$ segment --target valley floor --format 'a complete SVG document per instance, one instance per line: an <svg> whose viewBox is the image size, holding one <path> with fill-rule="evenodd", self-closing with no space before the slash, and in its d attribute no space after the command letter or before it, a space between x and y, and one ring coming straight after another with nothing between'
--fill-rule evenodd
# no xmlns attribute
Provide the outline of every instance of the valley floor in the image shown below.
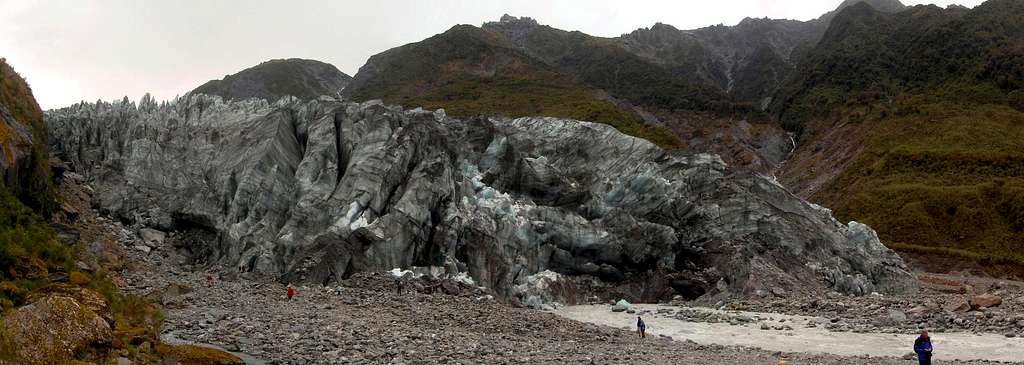
<svg viewBox="0 0 1024 365"><path fill-rule="evenodd" d="M285 286L270 278L224 272L205 272L191 266L173 248L169 241L149 253L131 248L131 263L118 276L121 285L130 292L152 295L164 304L166 316L162 336L165 341L203 344L224 348L255 364L675 364L775 364L782 354L793 364L909 364L900 355L904 352L864 340L893 334L823 335L824 330L795 326L794 337L823 336L816 342L845 341L847 348L860 348L864 351L833 351L841 354L817 353L821 348L775 345L785 331L764 331L753 325L733 326L726 331L689 320L673 319L686 308L640 307L656 313L658 308L671 310L648 319L653 334L668 335L638 339L632 331L634 315L610 312L607 306L565 308L555 313L512 307L495 301L478 291L463 290L460 295L414 292L397 295L393 280L386 274L360 274L336 287L298 287L294 300L287 300ZM1009 360L1002 349L976 357L997 360ZM1019 340L1000 338L1020 353L1024 348ZM892 344L905 342L908 349L913 335L900 335ZM943 354L936 364L989 362L952 362ZM982 335L977 340L995 340L999 336ZM746 335L752 341L736 341ZM694 330L705 325L706 331Z"/></svg>

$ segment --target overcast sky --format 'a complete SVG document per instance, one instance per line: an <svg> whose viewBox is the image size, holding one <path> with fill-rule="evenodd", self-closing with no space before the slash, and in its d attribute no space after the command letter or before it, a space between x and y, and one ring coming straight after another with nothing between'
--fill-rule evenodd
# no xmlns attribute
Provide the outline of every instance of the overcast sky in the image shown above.
<svg viewBox="0 0 1024 365"><path fill-rule="evenodd" d="M48 1L0 0L0 54L31 83L35 96L44 109L66 106L79 101L109 100L126 96L134 100L149 91L158 99L170 99L206 82L274 58L307 58L330 62L351 76L373 54L445 31L455 24L477 24L498 19L503 14L535 17L540 23L601 36L616 36L660 21L686 30L716 24L734 25L746 16L809 20L835 8L842 0L642 0L622 1L600 0L527 0L521 1L463 0L258 1L102 1L82 0ZM973 7L983 0L904 0L905 4L935 3L943 7L952 3Z"/></svg>

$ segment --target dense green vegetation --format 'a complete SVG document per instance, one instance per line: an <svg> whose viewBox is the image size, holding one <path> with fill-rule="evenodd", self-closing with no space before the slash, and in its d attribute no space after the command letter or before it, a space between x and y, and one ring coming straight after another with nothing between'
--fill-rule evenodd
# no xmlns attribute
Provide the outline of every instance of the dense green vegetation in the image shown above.
<svg viewBox="0 0 1024 365"><path fill-rule="evenodd" d="M613 96L653 109L672 112L693 111L703 111L727 114L737 112L746 112L751 109L749 105L733 102L728 95L700 79L693 71L697 67L686 67L692 71L673 73L670 69L644 59L622 48L617 41L592 37L579 33L570 33L570 48L565 57L560 58L556 63L561 67L576 75L587 85L607 91Z"/></svg>
<svg viewBox="0 0 1024 365"><path fill-rule="evenodd" d="M865 128L871 128L868 146L854 164L815 197L831 204L841 218L861 221L877 229L883 240L900 249L936 248L939 252L992 262L1011 262L1024 265L1024 256L1020 251L1024 236L1024 114L1007 106L993 105L961 105L945 104L917 105L921 112L911 116L879 118L862 122Z"/></svg>
<svg viewBox="0 0 1024 365"><path fill-rule="evenodd" d="M42 217L21 203L7 188L0 184L0 268L4 268L0 274L0 306L6 308L23 303L28 293L48 281L48 272L69 272L71 267L71 254L65 245L59 241L55 234Z"/></svg>
<svg viewBox="0 0 1024 365"><path fill-rule="evenodd" d="M490 78L465 77L447 81L436 89L412 97L386 98L391 101L410 106L421 106L432 109L443 108L452 116L463 118L484 114L502 115L511 117L530 116L552 116L610 124L625 133L647 139L664 148L671 149L680 148L684 145L676 135L660 127L644 123L636 116L625 112L609 102L594 98L594 92L581 87L567 87L557 79L529 79L503 76Z"/></svg>
<svg viewBox="0 0 1024 365"><path fill-rule="evenodd" d="M844 113L849 106L874 106L893 103L896 96L909 94L926 96L925 101L945 100L1001 104L1011 100L1020 103L1024 83L1024 3L1012 0L991 0L972 10L961 8L941 9L935 6L919 6L894 14L878 12L865 4L854 5L840 12L819 44L800 65L799 75L788 82L773 108L791 130L800 130L806 121L828 114ZM914 110L890 108L895 113L906 113Z"/></svg>
<svg viewBox="0 0 1024 365"><path fill-rule="evenodd" d="M1009 0L991 0L973 10L919 6L897 14L884 14L858 4L839 13L821 43L801 66L800 77L791 81L779 103L773 106L788 129L803 133L802 138L812 141L835 124L853 125L866 143L851 165L811 198L834 209L841 219L869 223L891 247L912 252L952 255L985 262L1024 265L1024 110L1021 97L1024 93L1024 2Z"/></svg>
<svg viewBox="0 0 1024 365"><path fill-rule="evenodd" d="M368 76L362 73L354 83L350 96L357 100L381 99L409 107L444 108L448 114L457 117L467 117L479 115L500 115L512 117L543 115L598 122L612 125L625 133L647 139L668 150L684 147L681 141L674 133L661 127L645 123L637 116L600 97L597 91L513 48L496 34L475 27L457 26L445 33L420 42L397 48L374 57L370 62L385 71L382 75Z"/></svg>

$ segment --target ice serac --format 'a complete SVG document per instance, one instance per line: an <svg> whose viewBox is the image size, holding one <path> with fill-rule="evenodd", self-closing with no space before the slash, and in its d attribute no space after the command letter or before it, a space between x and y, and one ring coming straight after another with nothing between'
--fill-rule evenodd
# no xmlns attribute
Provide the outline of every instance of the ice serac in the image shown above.
<svg viewBox="0 0 1024 365"><path fill-rule="evenodd" d="M323 99L306 102L286 98L273 104L253 99L227 103L217 97L193 95L158 106L139 107L129 102L80 104L46 114L54 150L95 183L98 207L130 222L199 237L190 248L197 258L300 280L330 282L364 270L386 271L417 266L443 267L448 273L467 272L476 283L509 297L532 276L546 271L603 285L631 300L655 300L678 294L690 297L749 294L781 287L787 291L899 292L916 286L900 257L883 246L867 225L838 223L827 210L807 203L761 175L726 166L716 155L671 155L644 140L624 135L608 125L553 118L484 119L456 120L440 111L404 110L377 102L349 103Z"/></svg>

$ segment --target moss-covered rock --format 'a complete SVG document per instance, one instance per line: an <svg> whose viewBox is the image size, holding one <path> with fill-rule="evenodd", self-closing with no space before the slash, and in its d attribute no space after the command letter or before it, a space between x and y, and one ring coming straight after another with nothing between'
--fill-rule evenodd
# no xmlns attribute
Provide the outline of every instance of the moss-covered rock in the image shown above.
<svg viewBox="0 0 1024 365"><path fill-rule="evenodd" d="M89 353L91 348L109 343L112 338L111 326L102 317L83 304L68 296L54 294L17 309L4 318L2 332L7 343L0 352L8 352L0 357L11 357L16 363L35 364L46 364L65 363L82 354Z"/></svg>
<svg viewBox="0 0 1024 365"><path fill-rule="evenodd" d="M156 351L164 358L164 364L191 365L244 365L245 363L238 357L225 351L213 348L186 344L178 345L157 344Z"/></svg>
<svg viewBox="0 0 1024 365"><path fill-rule="evenodd" d="M39 289L28 295L28 300L32 303L50 296L63 296L72 298L79 304L100 316L109 323L113 322L110 311L110 306L108 300L101 294L93 290L79 286L62 283L50 285Z"/></svg>

